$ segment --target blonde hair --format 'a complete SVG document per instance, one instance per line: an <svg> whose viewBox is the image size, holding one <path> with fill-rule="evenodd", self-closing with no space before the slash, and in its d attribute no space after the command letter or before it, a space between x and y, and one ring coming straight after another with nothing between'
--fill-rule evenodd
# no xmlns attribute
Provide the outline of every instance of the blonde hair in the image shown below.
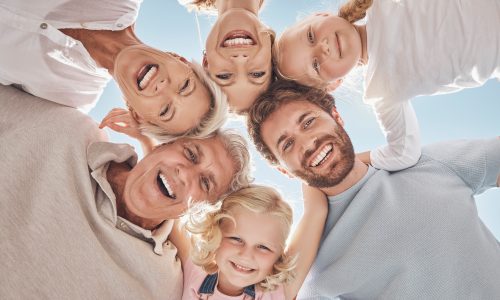
<svg viewBox="0 0 500 300"><path fill-rule="evenodd" d="M192 10L201 11L216 11L216 9L215 2L218 0L178 0L179 3L184 6L190 11ZM263 4L266 0L260 0L259 5L259 9L262 9Z"/></svg>
<svg viewBox="0 0 500 300"><path fill-rule="evenodd" d="M208 137L215 131L223 126L227 119L228 115L228 106L227 97L222 90L208 75L200 64L193 60L190 65L194 73L199 79L204 87L207 88L210 98L210 103L208 112L204 115L196 126L184 133L175 135L167 132L162 128L157 125L146 122L140 124L141 132L145 135L156 140L160 143L167 143L183 137L198 138L204 138Z"/></svg>
<svg viewBox="0 0 500 300"><path fill-rule="evenodd" d="M363 19L366 15L366 11L372 6L373 0L350 0L341 6L338 13L338 16L345 19L350 23L354 23L359 20Z"/></svg>
<svg viewBox="0 0 500 300"><path fill-rule="evenodd" d="M279 193L274 189L270 187L257 185L253 185L239 190L229 195L221 201L215 204L201 203L194 204L188 211L185 216L184 225L191 237L191 258L195 264L201 266L205 272L210 274L219 271L215 261L216 252L220 245L222 240L222 235L220 227L223 220L228 219L235 223L237 222L231 214L234 209L238 207L260 214L267 214L277 218L282 224L283 235L282 252L278 259L275 263L271 274L267 275L265 279L256 284L266 292L274 290L278 285L292 281L294 277L294 271L296 263L296 257L288 257L284 252L286 240L289 234L292 222L292 208L281 197Z"/></svg>

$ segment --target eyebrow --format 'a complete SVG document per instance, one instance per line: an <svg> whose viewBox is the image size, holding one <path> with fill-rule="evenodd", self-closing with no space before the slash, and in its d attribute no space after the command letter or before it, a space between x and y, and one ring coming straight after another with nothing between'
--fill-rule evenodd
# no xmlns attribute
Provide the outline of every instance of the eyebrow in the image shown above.
<svg viewBox="0 0 500 300"><path fill-rule="evenodd" d="M300 125L306 117L312 113L311 111L307 111L302 114L301 114L297 120L296 125ZM276 144L276 148L279 149L279 146L281 142L287 138L286 132L285 134L283 134L279 137L277 142Z"/></svg>

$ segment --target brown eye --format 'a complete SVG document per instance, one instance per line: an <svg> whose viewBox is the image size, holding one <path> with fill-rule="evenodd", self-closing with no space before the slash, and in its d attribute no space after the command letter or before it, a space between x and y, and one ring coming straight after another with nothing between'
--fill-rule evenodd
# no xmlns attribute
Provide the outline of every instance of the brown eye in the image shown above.
<svg viewBox="0 0 500 300"><path fill-rule="evenodd" d="M189 78L185 80L184 83L180 89L180 93L184 92L189 86L191 81Z"/></svg>
<svg viewBox="0 0 500 300"><path fill-rule="evenodd" d="M267 73L263 71L259 71L261 72L251 72L249 73L251 77L252 76L254 78L260 78L262 77Z"/></svg>
<svg viewBox="0 0 500 300"><path fill-rule="evenodd" d="M227 80L231 78L232 77L232 73L222 73L214 75L219 79L223 80Z"/></svg>
<svg viewBox="0 0 500 300"><path fill-rule="evenodd" d="M307 32L307 37L308 41L312 44L314 44L314 35L312 31L312 29L310 26Z"/></svg>

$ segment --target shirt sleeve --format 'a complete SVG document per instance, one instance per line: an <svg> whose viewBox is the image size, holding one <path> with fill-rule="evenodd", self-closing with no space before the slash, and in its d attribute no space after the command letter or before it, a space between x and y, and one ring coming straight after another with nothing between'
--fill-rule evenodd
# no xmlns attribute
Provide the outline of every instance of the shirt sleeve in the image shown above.
<svg viewBox="0 0 500 300"><path fill-rule="evenodd" d="M391 171L401 170L413 166L419 160L421 153L420 132L419 134L418 122L413 107L409 101L385 101L389 99L383 99L374 103L373 106L378 121L387 141L387 145L383 146L371 151L370 156L372 165L376 168Z"/></svg>
<svg viewBox="0 0 500 300"><path fill-rule="evenodd" d="M429 147L429 150L425 149L425 153L430 153L433 158L437 159L450 168L473 190L474 194L479 194L489 189L497 186L497 180L500 174L500 137L493 138L495 139L481 140L464 140L435 144Z"/></svg>

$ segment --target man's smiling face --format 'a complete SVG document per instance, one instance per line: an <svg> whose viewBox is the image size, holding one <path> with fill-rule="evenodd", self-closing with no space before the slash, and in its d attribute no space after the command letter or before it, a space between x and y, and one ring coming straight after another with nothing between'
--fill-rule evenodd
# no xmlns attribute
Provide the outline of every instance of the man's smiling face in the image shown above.
<svg viewBox="0 0 500 300"><path fill-rule="evenodd" d="M196 202L206 200L213 202L223 194L228 191L231 180L236 171L235 166L219 137L213 137L200 140L183 138L169 144L161 145L139 162L130 172L125 184L124 197L125 204L129 212L141 218L161 221L178 217L187 209L189 198Z"/></svg>
<svg viewBox="0 0 500 300"><path fill-rule="evenodd" d="M329 114L317 106L305 100L299 100L282 104L277 110L270 114L261 126L261 133L264 142L277 159L284 170L302 179L312 186L322 188L333 186L341 182L352 169L354 162L354 151L350 140L343 128L341 119L335 110Z"/></svg>

